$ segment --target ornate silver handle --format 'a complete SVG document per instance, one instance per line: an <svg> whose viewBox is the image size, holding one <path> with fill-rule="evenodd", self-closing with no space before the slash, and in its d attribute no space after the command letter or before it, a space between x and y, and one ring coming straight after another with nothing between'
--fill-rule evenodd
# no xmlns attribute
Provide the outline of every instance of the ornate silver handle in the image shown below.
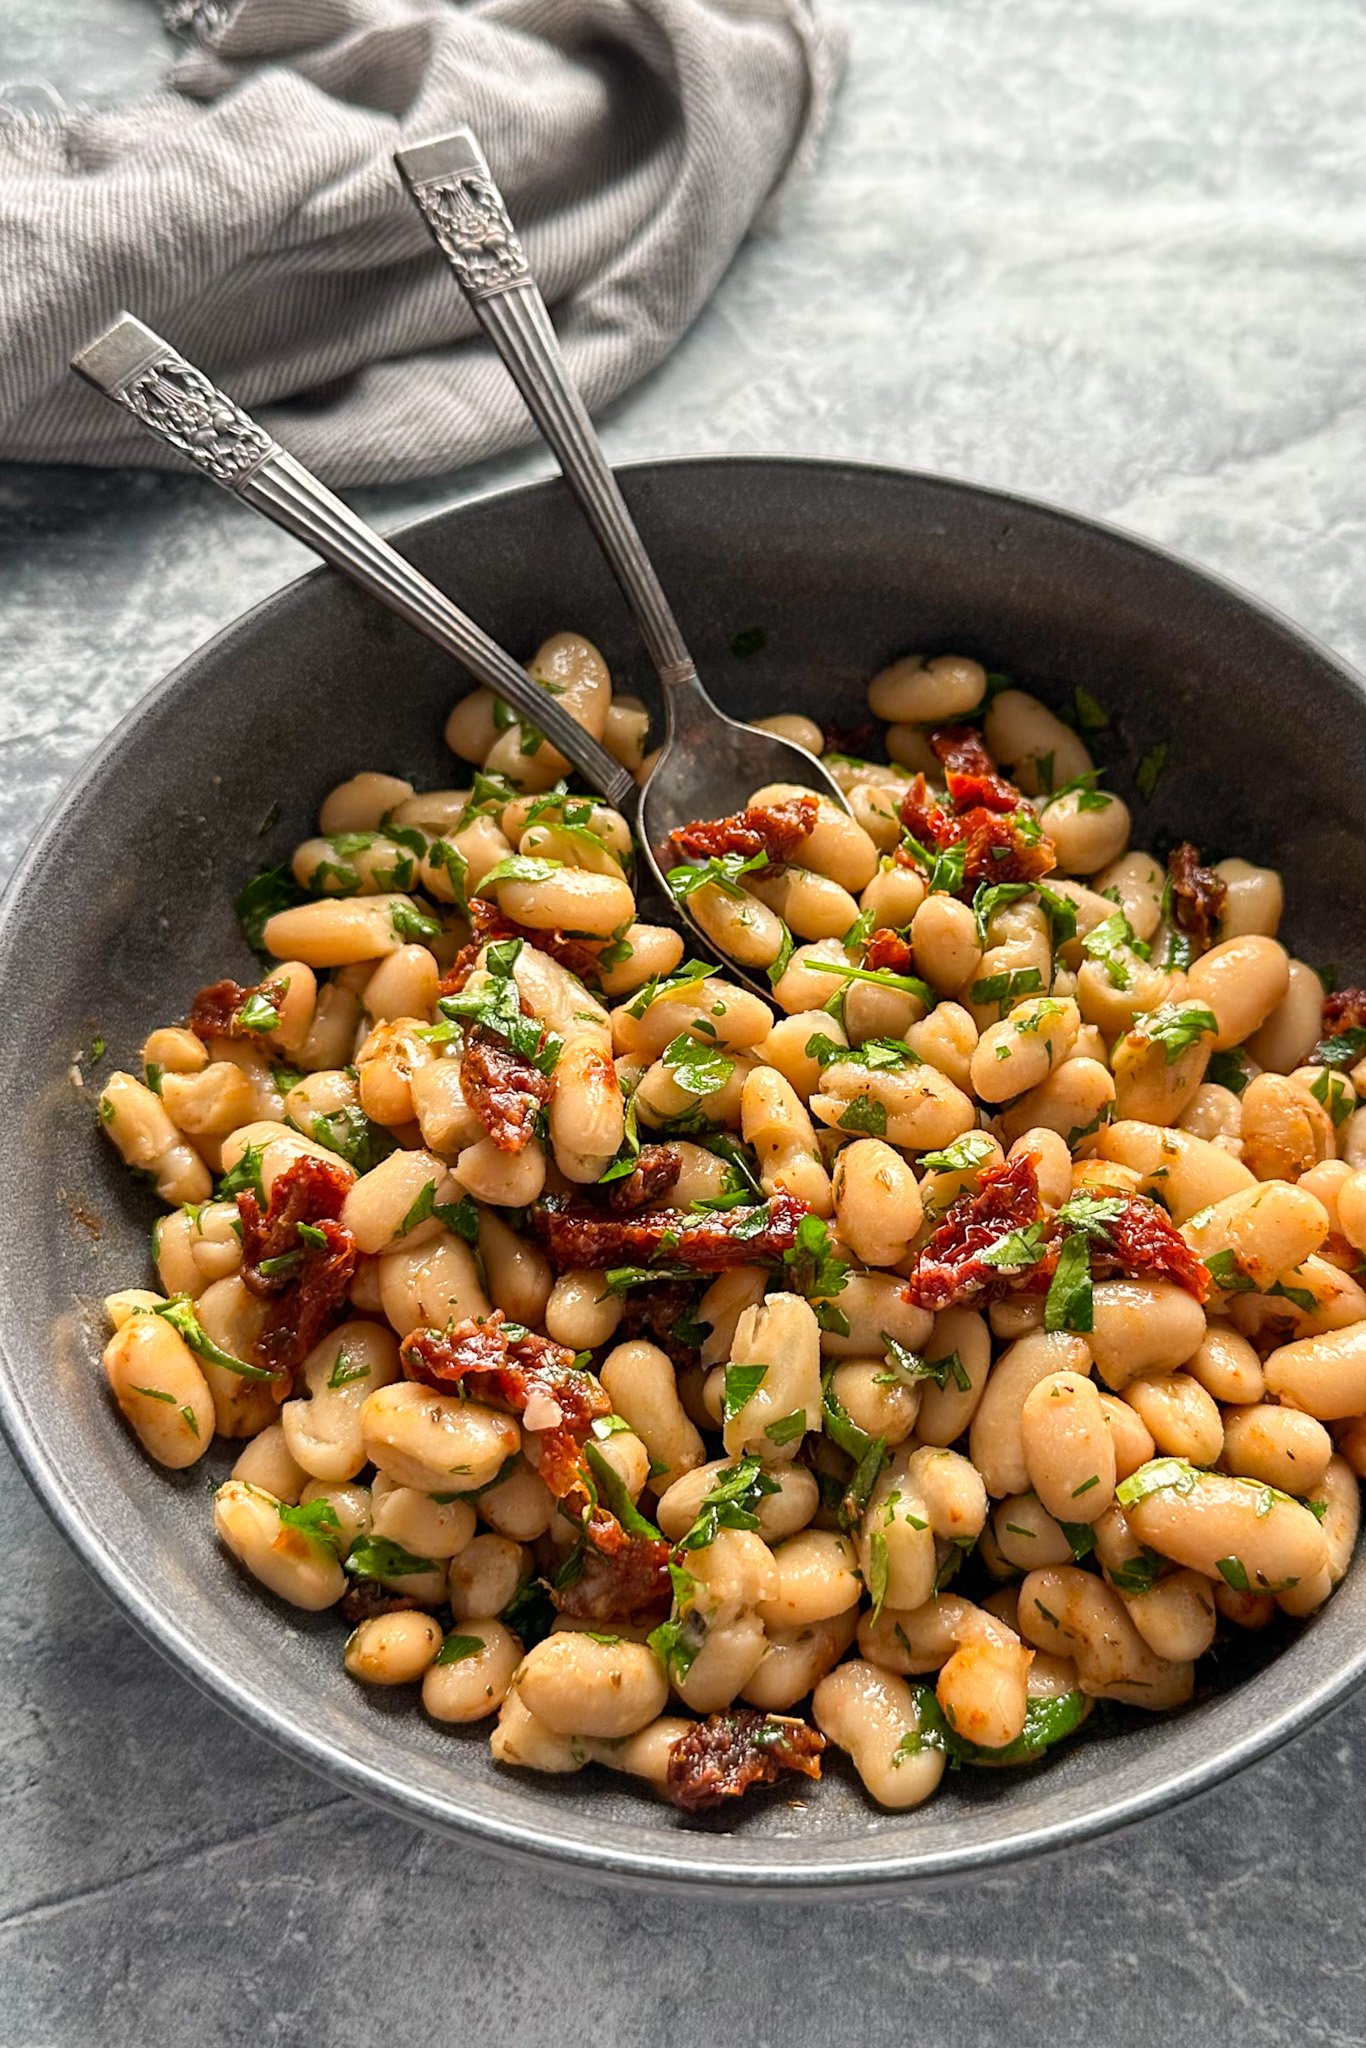
<svg viewBox="0 0 1366 2048"><path fill-rule="evenodd" d="M514 659L168 343L126 313L73 360L72 369L185 456L202 472L291 533L447 652L533 724L613 806L630 814L637 794L634 779Z"/></svg>
<svg viewBox="0 0 1366 2048"><path fill-rule="evenodd" d="M472 131L462 127L448 135L399 151L395 158L399 172L480 323L511 374L592 527L638 623L673 717L683 697L700 696L712 713L674 615L602 449L589 414L563 360L551 319L503 200Z"/></svg>

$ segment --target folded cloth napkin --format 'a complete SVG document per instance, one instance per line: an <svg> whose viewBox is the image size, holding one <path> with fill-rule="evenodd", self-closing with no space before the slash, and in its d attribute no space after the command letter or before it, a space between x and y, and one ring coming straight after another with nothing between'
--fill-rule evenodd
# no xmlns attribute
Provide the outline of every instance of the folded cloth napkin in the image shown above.
<svg viewBox="0 0 1366 2048"><path fill-rule="evenodd" d="M468 122L479 136L554 312L570 365L591 406L606 402L660 361L706 301L752 223L818 135L843 57L843 38L816 0L264 0L172 0L167 17L193 37L162 92L128 107L0 115L0 458L151 466L179 460L68 373L68 359L125 308L149 323L246 406L306 464L331 483L375 484L441 472L532 438L529 416L475 324L391 163L395 148Z"/></svg>

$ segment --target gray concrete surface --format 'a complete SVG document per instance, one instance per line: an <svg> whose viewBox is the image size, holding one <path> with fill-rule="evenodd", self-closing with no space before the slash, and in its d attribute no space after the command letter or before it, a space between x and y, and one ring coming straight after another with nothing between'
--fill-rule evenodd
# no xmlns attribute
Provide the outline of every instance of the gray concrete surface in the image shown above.
<svg viewBox="0 0 1366 2048"><path fill-rule="evenodd" d="M1041 1865L877 1908L798 1909L668 1900L563 1885L414 1832L330 1792L191 1693L111 1611L0 1457L0 2048L179 2043L356 2048L435 2037L542 2048L882 2041L1149 2044L1176 2029L1214 2044L1366 2043L1366 1919L1359 1876L1366 1699L1196 1806ZM790 196L778 235L753 240L674 359L605 422L617 457L716 449L842 453L956 473L1063 501L1149 534L1263 593L1350 658L1366 661L1366 596L1358 573L1366 505L1366 374L1358 316L1366 224L1359 162L1366 17L1352 0L836 0L854 25L854 61L820 173ZM0 870L7 870L51 798L117 716L205 634L304 566L302 554L193 481L14 469L0 475ZM3 0L0 78L49 77L69 95L129 93L158 75L161 41L143 0ZM365 507L383 521L546 470L531 454Z"/></svg>

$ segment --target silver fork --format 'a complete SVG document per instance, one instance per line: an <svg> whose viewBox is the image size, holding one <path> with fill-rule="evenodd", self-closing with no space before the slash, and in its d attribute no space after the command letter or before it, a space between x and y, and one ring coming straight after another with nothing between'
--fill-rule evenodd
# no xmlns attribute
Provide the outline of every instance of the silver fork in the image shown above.
<svg viewBox="0 0 1366 2048"><path fill-rule="evenodd" d="M725 716L707 693L560 349L553 324L497 185L471 129L463 128L396 153L398 170L486 335L509 370L589 523L636 619L662 689L667 722L665 744L640 797L640 836L661 891L671 830L694 820L741 811L756 788L774 782L801 784L848 808L842 791L815 757L795 744ZM683 902L676 906L710 954L716 951ZM768 987L727 960L727 968L767 996Z"/></svg>
<svg viewBox="0 0 1366 2048"><path fill-rule="evenodd" d="M530 721L614 807L631 816L637 796L636 781L520 664L168 343L126 312L73 359L71 369L191 461L198 471L295 536L430 639Z"/></svg>

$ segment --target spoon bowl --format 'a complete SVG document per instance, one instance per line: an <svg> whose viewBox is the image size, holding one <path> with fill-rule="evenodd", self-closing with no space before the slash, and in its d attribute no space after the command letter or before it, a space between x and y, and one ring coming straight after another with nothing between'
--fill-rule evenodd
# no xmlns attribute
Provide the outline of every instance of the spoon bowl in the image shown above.
<svg viewBox="0 0 1366 2048"><path fill-rule="evenodd" d="M796 743L724 715L696 682L692 691L673 696L669 737L640 795L639 836L651 874L673 916L686 918L699 946L721 961L729 975L769 1000L773 991L766 980L721 951L696 919L686 898L678 900L669 887L667 871L679 861L670 848L670 832L692 821L730 815L745 810L755 790L774 783L793 783L848 807L842 791L818 759Z"/></svg>

